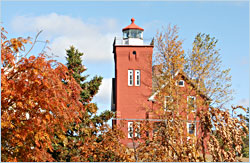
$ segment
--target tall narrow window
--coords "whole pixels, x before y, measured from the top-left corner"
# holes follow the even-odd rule
[[[141,79],[140,74],[140,70],[135,70],[135,80],[136,78],[135,82],[135,86],[140,86],[140,77]]]
[[[133,122],[128,122],[128,138],[132,138],[133,136]]]
[[[196,112],[195,98],[194,96],[189,96],[187,97],[188,109],[189,109],[194,112],[195,110]]]
[[[133,70],[128,70],[128,86],[133,86]]]
[[[196,127],[195,123],[187,123],[187,131],[189,135],[193,135],[196,136]]]
[[[140,138],[140,122],[136,122],[135,131],[135,137]]]

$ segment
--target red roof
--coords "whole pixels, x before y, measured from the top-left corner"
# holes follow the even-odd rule
[[[144,31],[144,29],[138,26],[134,23],[135,19],[133,17],[131,20],[131,24],[121,30],[123,31],[129,29],[138,29]]]

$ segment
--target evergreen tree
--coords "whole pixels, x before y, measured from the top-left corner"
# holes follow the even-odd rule
[[[87,79],[88,75],[82,76],[82,73],[87,70],[86,69],[84,65],[82,65],[82,60],[81,58],[84,54],[80,52],[73,46],[71,46],[70,49],[66,50],[67,56],[66,58],[67,62],[67,66],[69,70],[73,71],[73,76],[77,82],[81,87],[83,89],[81,93],[81,100],[83,103],[90,102],[95,94],[97,93],[101,84],[103,78],[100,76],[96,76],[91,80],[88,82],[84,81]]]
[[[84,54],[80,52],[73,46],[72,46],[66,50],[67,58],[66,56],[68,70],[72,72],[73,77],[82,89],[80,95],[81,99],[80,100],[84,106],[84,111],[83,109],[79,116],[81,121],[80,123],[74,123],[67,127],[67,133],[63,136],[55,136],[58,140],[58,144],[54,144],[54,151],[51,155],[58,161],[74,161],[74,157],[82,155],[80,150],[81,146],[82,148],[86,145],[93,144],[96,142],[100,143],[103,139],[102,138],[102,134],[105,134],[105,130],[109,130],[109,126],[105,123],[113,117],[113,112],[107,110],[99,115],[95,115],[98,109],[96,104],[91,102],[94,96],[97,94],[103,78],[101,76],[97,76],[93,77],[90,81],[85,81],[89,75],[83,75],[82,73],[86,71],[86,67],[82,64],[82,60],[81,58]],[[81,158],[77,158],[77,160],[94,161],[92,156],[85,160]]]

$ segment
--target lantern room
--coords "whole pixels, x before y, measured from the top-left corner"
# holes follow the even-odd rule
[[[134,23],[135,19],[133,17],[131,20],[131,24],[126,27],[122,29],[123,33],[123,45],[143,45],[143,33],[144,29],[138,26]]]

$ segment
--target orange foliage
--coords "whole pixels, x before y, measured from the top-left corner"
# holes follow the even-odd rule
[[[59,134],[65,132],[65,126],[71,122],[79,123],[79,112],[83,109],[83,105],[79,101],[79,92],[81,89],[75,81],[66,67],[62,64],[52,60],[47,61],[45,57],[42,53],[38,57],[32,56],[26,58],[24,57],[17,61],[16,52],[23,51],[25,46],[22,46],[30,40],[21,38],[7,40],[3,33],[5,31],[2,28],[1,55],[2,62],[1,75],[1,129],[2,143],[1,145],[2,161],[53,161],[52,157],[47,151],[52,151],[52,145],[55,133]],[[62,81],[66,82],[68,84],[64,84]]]
[[[81,88],[64,65],[53,60],[46,60],[45,55],[41,54],[37,57],[31,55],[29,58],[23,57],[18,60],[16,54],[21,51],[24,51],[24,44],[29,42],[29,39],[20,38],[7,40],[4,34],[4,30],[2,27],[1,38],[1,64],[2,62],[1,75],[1,155],[2,161],[43,161],[67,161],[67,157],[72,161],[157,161],[173,162],[206,161],[205,156],[203,145],[206,137],[210,134],[210,138],[207,142],[209,151],[212,156],[213,161],[239,161],[235,158],[241,151],[242,137],[246,135],[244,131],[249,131],[243,120],[231,117],[229,113],[212,107],[208,110],[199,111],[196,116],[200,119],[200,129],[203,133],[204,139],[197,139],[194,135],[187,139],[184,131],[185,129],[182,116],[170,116],[166,114],[159,116],[162,120],[153,136],[147,136],[154,128],[153,124],[146,121],[141,123],[139,127],[134,126],[141,137],[132,139],[133,144],[138,141],[137,147],[134,144],[134,149],[129,149],[120,143],[120,139],[124,137],[124,135],[119,128],[110,129],[103,119],[110,119],[113,115],[106,115],[104,118],[98,117],[91,119],[84,117],[85,110],[83,104],[79,101]],[[173,33],[159,34],[157,38],[159,43],[158,50],[163,51],[156,62],[169,68],[168,71],[160,71],[162,79],[159,79],[159,87],[169,79],[168,89],[167,87],[160,93],[171,93],[175,91],[175,82],[170,80],[173,73],[177,70],[182,70],[183,63],[185,63],[181,46],[181,41],[176,41],[179,37],[175,35],[176,29],[174,28]],[[74,131],[74,127],[84,136],[80,137],[76,136],[72,138],[64,133],[68,130]],[[166,103],[172,111],[178,115],[175,105]],[[88,106],[94,114],[97,108],[90,103]],[[52,156],[53,152],[61,153],[56,160]],[[166,40],[163,43],[161,38],[170,35]],[[246,109],[237,105],[233,110],[240,108],[244,110]]]

